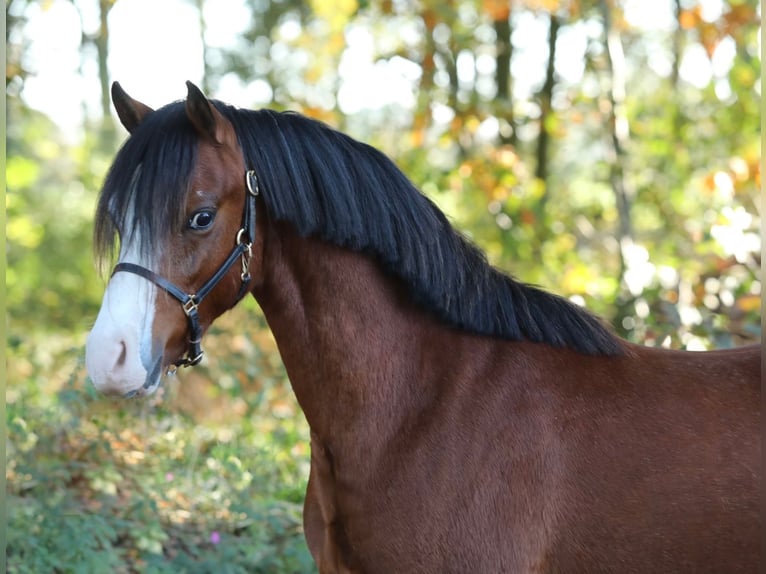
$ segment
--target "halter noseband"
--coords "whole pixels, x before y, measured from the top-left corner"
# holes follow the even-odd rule
[[[248,170],[246,174],[246,197],[241,227],[238,231],[235,238],[236,245],[228,257],[208,281],[206,282],[193,294],[186,293],[174,284],[147,268],[131,263],[118,263],[114,268],[112,274],[123,271],[136,274],[149,280],[166,291],[180,302],[189,324],[190,338],[186,356],[173,363],[174,367],[198,365],[202,358],[201,341],[202,332],[199,320],[198,306],[227,273],[239,258],[241,262],[241,286],[236,299],[237,303],[245,294],[250,281],[249,266],[252,250],[252,245],[255,239],[256,217],[256,199],[259,194],[258,180],[254,170]]]

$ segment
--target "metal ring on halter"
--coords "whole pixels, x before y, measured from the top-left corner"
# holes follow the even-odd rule
[[[259,195],[259,185],[258,180],[256,174],[254,170],[248,170],[246,173],[246,183],[248,192],[253,196]],[[254,181],[254,187],[252,186]]]

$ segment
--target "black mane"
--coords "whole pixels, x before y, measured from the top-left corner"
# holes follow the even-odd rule
[[[441,211],[423,195],[384,154],[319,122],[294,113],[244,110],[213,102],[235,128],[247,167],[256,171],[268,213],[274,219],[291,223],[302,236],[317,236],[328,242],[373,256],[390,273],[402,279],[415,301],[449,324],[471,332],[513,340],[529,340],[597,355],[620,354],[621,343],[597,318],[564,299],[515,280],[489,265],[484,254],[453,229]],[[183,202],[196,155],[196,137],[180,102],[156,110],[138,127],[117,156],[102,191],[97,214],[96,241],[97,253],[105,253],[113,244],[115,227],[122,232],[120,220],[110,220],[134,204],[145,250],[153,246],[162,234],[181,225]]]

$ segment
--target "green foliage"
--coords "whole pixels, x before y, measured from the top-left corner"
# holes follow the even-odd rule
[[[32,329],[72,331],[81,328],[83,317],[92,317],[97,310],[103,284],[96,276],[89,247],[97,185],[105,170],[109,159],[105,152],[98,153],[93,142],[88,140],[77,146],[66,145],[54,125],[44,116],[20,105],[19,100],[8,100],[11,111],[8,129],[8,146],[6,211],[8,219],[7,236],[8,243],[6,280],[7,302],[15,333],[11,335],[12,340],[21,329]]]
[[[225,426],[196,421],[192,413],[184,414],[173,394],[187,392],[177,383],[170,383],[151,401],[118,402],[100,397],[85,381],[82,365],[61,367],[72,374],[59,390],[52,394],[45,380],[50,370],[14,356],[20,367],[28,370],[29,384],[14,387],[9,394],[8,423],[10,442],[8,446],[9,534],[7,557],[9,572],[115,573],[152,572],[227,573],[264,572],[312,572],[314,567],[303,540],[301,516],[307,466],[307,429],[299,411],[275,408],[277,416],[270,412],[289,393],[284,376],[269,389],[246,396],[266,398],[258,404],[247,404],[246,417],[232,416],[233,405],[228,399],[218,406],[230,424]]]

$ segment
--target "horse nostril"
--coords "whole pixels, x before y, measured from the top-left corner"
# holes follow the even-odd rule
[[[119,345],[121,350],[118,358],[116,363],[116,367],[123,367],[125,364],[127,356],[127,346],[124,341],[120,341]]]

